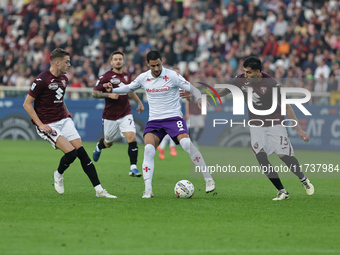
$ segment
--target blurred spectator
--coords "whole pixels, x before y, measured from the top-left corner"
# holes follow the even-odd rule
[[[276,54],[278,49],[278,43],[276,39],[275,35],[270,35],[269,39],[268,40],[262,53],[264,57],[265,56],[270,56],[275,57]]]
[[[328,83],[327,91],[330,92],[334,91],[338,91],[339,84],[339,80],[337,80],[334,73],[332,71],[329,76]]]
[[[152,47],[148,39],[149,38],[145,36],[143,37],[142,38],[140,45],[139,43],[139,47],[138,51],[140,55],[145,56],[146,55],[148,51],[152,49]]]
[[[253,25],[253,29],[251,33],[252,36],[256,36],[255,35],[260,37],[264,35],[266,32],[266,24],[262,17],[263,16],[258,16],[256,20]]]
[[[289,23],[285,20],[283,15],[281,14],[279,14],[277,19],[274,25],[273,30],[273,34],[277,36],[281,36],[281,37],[285,35],[287,30],[288,24]]]
[[[321,60],[319,63],[318,67],[316,69],[314,74],[314,78],[318,79],[319,78],[328,79],[328,78],[330,74],[330,70],[329,66],[325,64],[324,60]]]
[[[305,71],[309,68],[310,68],[311,72],[314,74],[317,67],[317,65],[315,61],[314,62],[314,57],[313,53],[309,53],[307,59],[303,62],[302,66],[302,70]]]

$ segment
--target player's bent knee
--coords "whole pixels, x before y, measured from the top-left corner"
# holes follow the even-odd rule
[[[298,163],[297,159],[293,156],[289,156],[285,155],[284,156],[279,158],[285,163],[289,165],[294,164],[298,164]]]
[[[64,157],[66,161],[70,164],[77,158],[77,151],[78,150],[74,149],[73,150],[67,153],[65,153]]]
[[[89,157],[83,146],[79,148],[78,148],[77,152],[77,156],[80,160],[84,159],[89,158]]]
[[[112,147],[112,146],[114,142],[113,141],[108,143],[104,141],[104,144],[106,148],[108,148]]]
[[[179,140],[180,144],[185,151],[187,152],[191,151],[190,150],[191,141],[190,138],[186,137],[184,139],[183,137],[180,141]],[[192,146],[194,146],[193,144]]]
[[[259,165],[267,166],[269,163],[268,157],[266,153],[264,152],[260,152],[256,154],[256,157],[258,161],[261,164]]]
[[[146,144],[148,145],[145,145],[144,152],[144,156],[148,158],[152,158],[156,155],[155,154],[156,151],[154,146],[150,144]]]

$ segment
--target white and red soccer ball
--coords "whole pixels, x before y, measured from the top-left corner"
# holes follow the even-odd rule
[[[175,195],[179,198],[190,198],[193,196],[194,192],[194,186],[190,181],[186,180],[181,180],[176,183],[174,190]]]

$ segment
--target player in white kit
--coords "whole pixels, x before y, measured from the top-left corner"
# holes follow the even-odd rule
[[[193,86],[175,71],[162,67],[162,59],[159,51],[150,51],[146,57],[147,63],[150,69],[140,75],[128,85],[118,88],[112,89],[109,83],[104,87],[110,92],[119,94],[132,92],[140,88],[144,89],[146,93],[149,105],[149,119],[144,132],[144,141],[145,145],[143,165],[143,176],[145,183],[145,189],[142,198],[150,198],[154,196],[152,190],[152,178],[154,170],[154,158],[157,146],[166,134],[169,134],[176,144],[180,144],[185,151],[189,154],[191,159],[195,165],[205,169],[206,165],[201,153],[192,143],[189,137],[187,128],[183,116],[179,99],[180,97],[179,89],[182,89],[193,94],[199,105],[201,105],[201,94],[199,90]],[[202,172],[206,183],[206,193],[215,190],[215,183],[209,172]]]

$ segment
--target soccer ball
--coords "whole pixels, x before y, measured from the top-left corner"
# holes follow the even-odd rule
[[[186,180],[181,180],[176,183],[174,190],[175,195],[179,198],[190,198],[193,196],[194,192],[194,186],[190,181]]]

